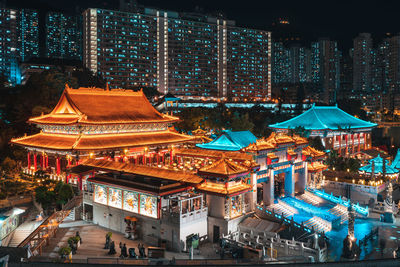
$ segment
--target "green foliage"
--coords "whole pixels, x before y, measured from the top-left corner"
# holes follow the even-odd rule
[[[56,194],[54,191],[50,190],[45,186],[38,186],[35,190],[35,198],[37,202],[41,204],[43,209],[46,210],[52,206],[55,203],[56,199]]]
[[[308,138],[311,132],[310,130],[306,130],[305,128],[301,126],[298,126],[292,129],[291,127],[288,132],[290,136],[293,136],[294,134],[298,135],[302,137]]]
[[[252,131],[254,127],[254,124],[250,121],[248,112],[243,115],[241,115],[237,112],[236,111],[232,119],[231,128],[234,131],[242,131],[247,130]]]
[[[57,202],[63,204],[67,203],[74,195],[73,189],[71,185],[69,184],[62,184],[58,191],[56,191],[58,194],[57,198]]]
[[[354,158],[346,158],[339,156],[338,155],[336,151],[332,151],[328,156],[326,162],[330,168],[331,169],[335,168],[336,171],[345,171],[349,170],[350,172],[357,173],[361,165],[359,160]]]
[[[321,151],[325,151],[325,149],[323,145],[320,137],[318,136],[314,137],[308,137],[308,141],[310,146],[316,149]]]
[[[70,254],[72,250],[70,249],[72,248],[65,246],[67,247],[64,247],[60,248],[58,252],[60,256],[65,256]]]
[[[1,164],[1,166],[0,166],[2,171],[9,174],[15,174],[17,170],[17,165],[16,161],[10,158],[11,157],[6,157]]]

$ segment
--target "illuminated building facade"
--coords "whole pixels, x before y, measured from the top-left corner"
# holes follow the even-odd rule
[[[371,134],[372,128],[376,127],[376,123],[367,122],[352,116],[335,106],[317,106],[313,105],[310,109],[306,111],[302,114],[289,120],[271,125],[269,127],[278,132],[286,132],[297,127],[302,127],[306,130],[310,130],[310,136],[319,136],[323,144],[327,150],[334,150],[338,151],[339,155],[351,155],[357,152],[371,148]]]
[[[19,58],[18,49],[18,11],[13,9],[0,8],[0,73],[7,77],[8,81],[11,85],[18,84],[20,83],[21,77],[18,66],[18,56]]]
[[[372,53],[373,45],[371,35],[370,33],[360,33],[353,41],[354,46],[353,55],[353,87],[356,92],[362,93],[366,93],[371,92],[371,79],[372,57]]]
[[[164,94],[170,92],[180,97],[195,97],[261,99],[270,98],[271,86],[271,37],[270,32],[236,27],[233,21],[219,19],[205,16],[201,16],[191,19],[183,13],[161,11],[147,8],[142,13],[131,13],[99,9],[89,9],[84,12],[83,46],[84,50],[83,57],[84,65],[93,71],[101,74],[114,86],[132,87],[149,86],[157,87],[158,91]]]
[[[18,24],[18,42],[20,58],[21,61],[26,61],[34,57],[39,57],[39,21],[38,12],[35,10],[27,9],[23,9],[18,12],[19,19]]]
[[[79,20],[81,19],[80,16],[72,16],[57,12],[49,12],[46,16],[46,57],[53,58],[71,59],[75,59],[79,60],[82,59],[82,31]]]

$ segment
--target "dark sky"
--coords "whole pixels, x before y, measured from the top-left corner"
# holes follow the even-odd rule
[[[143,5],[178,11],[193,11],[197,5],[207,11],[223,11],[229,19],[236,20],[237,25],[269,30],[273,21],[280,17],[288,17],[292,26],[307,40],[311,40],[321,37],[329,37],[338,40],[340,46],[346,49],[352,47],[352,39],[360,32],[372,32],[374,39],[380,39],[387,32],[395,33],[400,32],[400,1],[391,0],[369,1],[349,0],[345,1],[321,0],[261,0],[257,1],[253,0],[238,1],[232,0],[141,0],[137,1]],[[37,1],[31,0],[7,0],[8,5],[47,8],[73,11],[77,6],[81,8],[93,7],[114,8],[118,6],[119,0],[41,0]]]

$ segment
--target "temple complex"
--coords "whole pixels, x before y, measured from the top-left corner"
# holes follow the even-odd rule
[[[377,126],[377,124],[365,121],[350,115],[336,106],[315,106],[315,103],[311,108],[300,115],[289,120],[271,125],[269,127],[278,132],[287,132],[291,129],[295,129],[301,127],[310,132],[310,136],[320,136],[322,143],[327,150],[333,150],[337,151],[339,155],[351,155],[362,150],[366,150],[371,148],[371,129]]]

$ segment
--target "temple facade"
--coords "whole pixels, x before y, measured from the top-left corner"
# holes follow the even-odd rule
[[[353,154],[362,150],[366,150],[371,148],[371,130],[378,125],[377,124],[365,121],[352,116],[335,106],[315,106],[315,103],[311,108],[300,115],[289,120],[271,125],[269,127],[278,132],[287,132],[291,129],[295,129],[300,127],[310,132],[310,136],[320,136],[322,143],[327,150],[337,151],[339,155],[350,156]]]
[[[12,144],[22,146],[27,149],[27,165],[26,172],[32,174],[40,169],[59,179],[65,179],[65,170],[69,167],[76,165],[87,158],[106,159],[148,165],[169,164],[172,160],[174,146],[192,141],[193,137],[181,134],[169,128],[177,121],[177,117],[162,114],[155,110],[142,91],[136,92],[130,90],[116,89],[112,90],[95,88],[85,88],[73,89],[66,86],[59,101],[55,108],[48,114],[43,114],[38,117],[30,118],[28,122],[36,125],[41,130],[37,134],[11,139]]]

